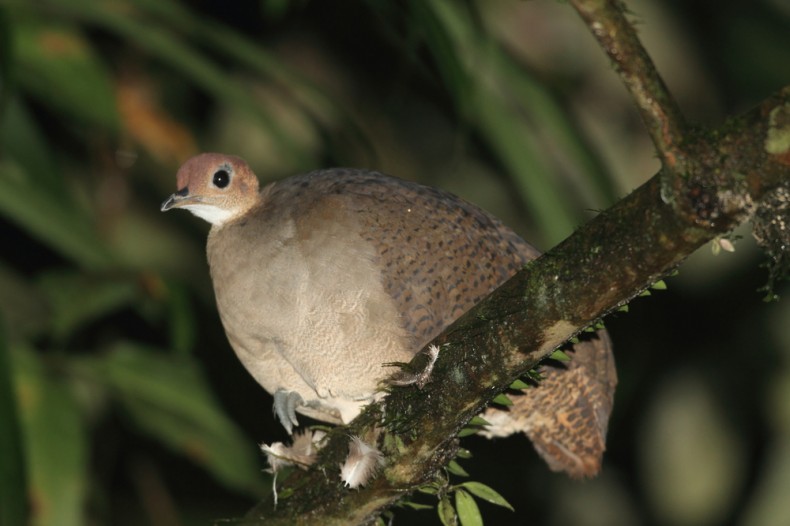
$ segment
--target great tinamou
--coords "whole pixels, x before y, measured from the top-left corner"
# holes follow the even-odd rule
[[[347,423],[378,395],[382,380],[393,372],[385,364],[406,362],[453,321],[540,253],[490,214],[452,194],[371,171],[356,169],[328,169],[291,177],[259,189],[258,179],[244,160],[231,156],[206,152],[187,161],[177,172],[177,191],[163,203],[161,209],[184,208],[212,224],[206,249],[218,310],[230,344],[247,370],[274,398],[275,413],[288,432],[297,423],[296,412],[324,422]],[[489,408],[484,416],[492,425],[483,433],[490,437],[524,431],[553,470],[564,470],[573,476],[591,476],[599,471],[616,379],[611,343],[605,331],[599,331],[596,338],[576,344],[571,362],[543,368],[544,380],[515,399],[507,410]]]

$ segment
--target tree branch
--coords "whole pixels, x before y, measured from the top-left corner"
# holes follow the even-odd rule
[[[750,218],[763,202],[790,193],[790,86],[763,102],[760,106],[717,129],[692,135],[684,129],[680,115],[643,49],[614,4],[597,0],[573,1],[617,65],[642,112],[664,160],[664,168],[649,181],[528,266],[447,329],[433,343],[442,346],[431,380],[422,390],[414,386],[393,389],[382,403],[371,405],[349,426],[332,430],[316,464],[308,471],[296,470],[279,483],[280,503],[275,509],[270,499],[259,504],[240,524],[369,524],[386,508],[421,485],[432,481],[457,451],[457,434],[490,400],[567,339],[638,295],[699,247]],[[345,489],[340,482],[339,467],[347,455],[349,434],[373,443],[377,438],[386,461],[379,475],[366,487],[356,490]]]
[[[624,4],[618,0],[572,0],[571,2],[603,49],[612,61],[618,74],[635,102],[665,169],[683,171],[684,160],[687,158],[682,149],[686,128],[685,120],[647,52],[642,45],[633,27],[626,18],[624,12]]]

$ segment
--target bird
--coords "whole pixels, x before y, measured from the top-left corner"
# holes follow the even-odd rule
[[[348,423],[368,404],[382,397],[382,382],[391,372],[385,365],[408,362],[446,327],[541,253],[491,214],[452,193],[369,170],[349,168],[321,169],[260,186],[257,176],[243,158],[217,153],[202,153],[186,161],[177,172],[177,190],[162,203],[161,210],[184,209],[210,223],[206,251],[219,316],[231,347],[253,378],[274,397],[274,414],[289,433],[299,424],[297,413],[331,425]],[[489,407],[483,415],[490,424],[482,434],[490,438],[524,432],[552,470],[565,472],[574,477],[591,477],[599,472],[617,379],[610,337],[604,328],[569,350],[570,362],[546,364],[540,369],[543,379],[536,386],[513,394],[513,405],[504,410]]]

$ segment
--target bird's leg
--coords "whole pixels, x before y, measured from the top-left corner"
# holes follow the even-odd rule
[[[430,379],[432,371],[440,350],[438,346],[434,345],[430,345],[427,349],[418,353],[422,361],[417,363],[424,367],[417,372],[409,372],[403,369],[392,375],[387,381],[390,385],[401,386],[416,384],[421,390]]]
[[[289,434],[292,434],[293,427],[298,426],[298,421],[296,415],[296,408],[304,404],[304,401],[300,394],[294,391],[288,391],[281,388],[274,393],[274,400],[273,409],[274,413],[280,422]]]

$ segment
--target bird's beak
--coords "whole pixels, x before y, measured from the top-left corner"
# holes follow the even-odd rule
[[[191,200],[189,196],[189,191],[188,187],[184,187],[171,195],[162,203],[161,207],[161,211],[164,212],[169,210],[175,208],[182,206],[182,202]]]

